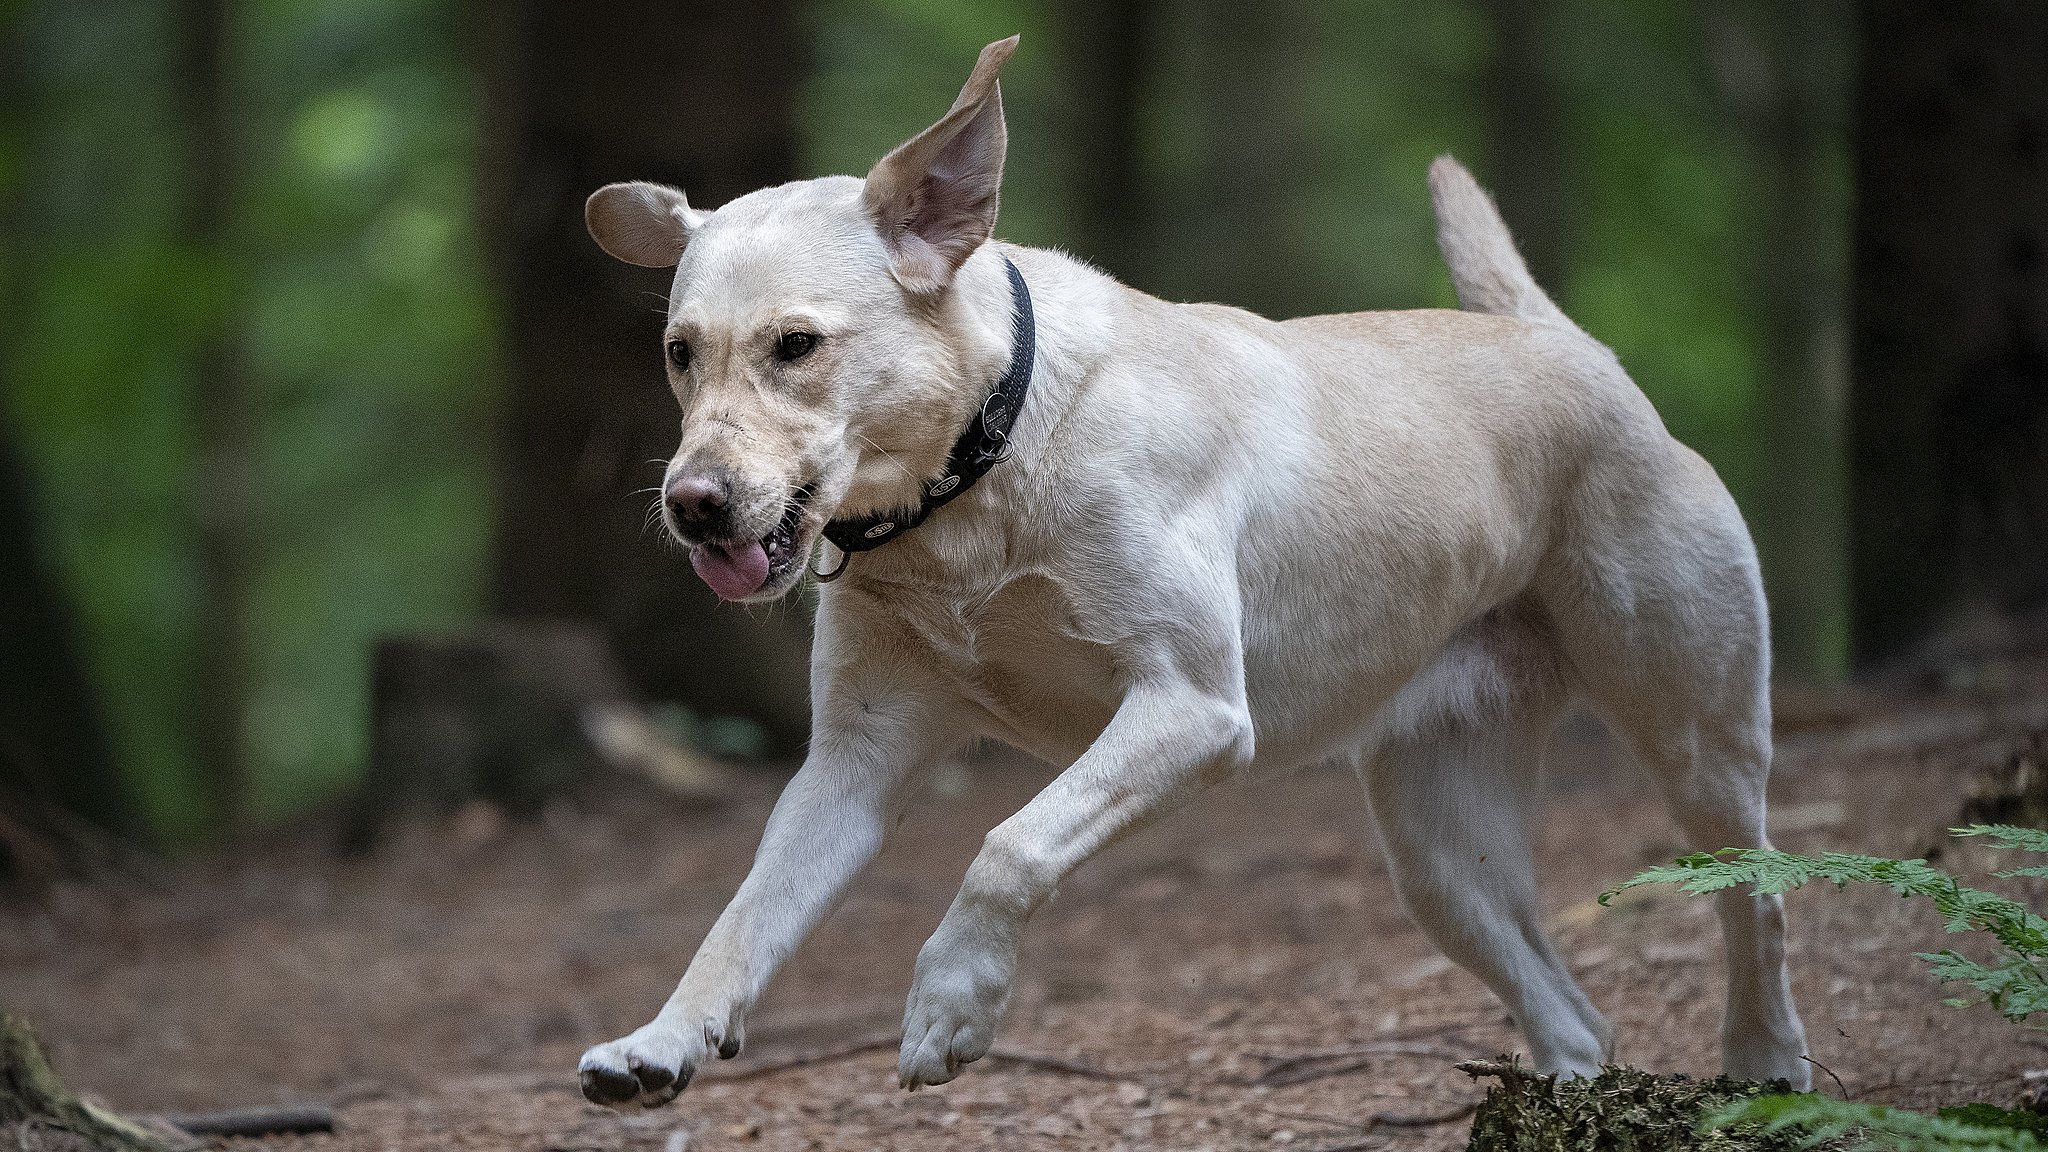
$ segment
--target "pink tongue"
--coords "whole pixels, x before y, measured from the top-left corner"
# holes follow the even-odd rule
[[[696,572],[722,600],[731,601],[740,600],[758,591],[768,579],[769,561],[762,544],[757,540],[732,545],[702,544],[691,550],[691,561]]]

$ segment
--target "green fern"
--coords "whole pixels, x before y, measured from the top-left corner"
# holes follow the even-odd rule
[[[2048,831],[2008,825],[1973,825],[1967,828],[1951,829],[1952,834],[1959,837],[1987,837],[1998,840],[1998,847],[2043,853],[2048,853]],[[1994,873],[2000,877],[2048,877],[2048,865],[2037,865]]]
[[[1751,1097],[1735,1102],[1711,1115],[1702,1128],[1716,1130],[1735,1125],[1757,1125],[1767,1134],[1788,1134],[1806,1148],[1821,1146],[1853,1152],[1882,1149],[1891,1152],[2044,1152],[2048,1147],[2021,1124],[2027,1116],[1992,1108],[1944,1109],[1939,1117],[1883,1106],[1838,1100],[1815,1093]]]
[[[1880,885],[1905,898],[1918,897],[1933,902],[1949,933],[1981,932],[1995,940],[1998,954],[1986,964],[1949,950],[1916,954],[1940,982],[1969,985],[1978,998],[1947,1001],[1956,1007],[1984,1001],[2015,1023],[2048,1009],[2048,981],[2041,968],[2048,959],[2048,922],[2015,900],[1969,886],[1923,860],[1899,860],[1844,853],[1823,853],[1817,856],[1753,849],[1727,849],[1681,857],[1670,865],[1649,869],[1598,898],[1603,906],[1622,891],[1645,884],[1674,884],[1689,893],[1702,894],[1747,887],[1756,894],[1779,894],[1815,881]],[[1767,1134],[1791,1137],[1803,1147],[1904,1152],[2048,1152],[2040,1118],[1983,1104],[1944,1109],[1936,1116],[1808,1093],[1739,1099],[1709,1117],[1702,1130],[1754,1124]],[[2048,831],[2004,825],[1975,825],[1950,831],[1957,837],[1989,839],[2002,849],[2048,854]],[[2048,877],[2048,865],[2033,865],[1995,873],[1999,878]]]
[[[1923,860],[1900,860],[1833,852],[1812,856],[1761,849],[1727,849],[1681,857],[1671,865],[1652,868],[1600,896],[1602,905],[1626,889],[1647,884],[1675,884],[1688,893],[1705,894],[1746,886],[1756,894],[1779,894],[1818,880],[1841,886],[1857,883],[1885,886],[1902,897],[1921,897],[1933,902],[1949,933],[1983,932],[1998,942],[2000,954],[1986,965],[1951,950],[1917,954],[1939,981],[1968,985],[1978,997],[1951,1002],[1962,1006],[1982,1000],[2016,1023],[2048,1008],[2048,982],[2041,965],[2048,957],[2048,922],[2012,899],[1969,886]],[[1990,838],[2003,848],[2048,853],[2048,832],[2017,827],[1979,825],[1951,831],[1957,836]],[[2048,865],[1998,872],[1999,877],[2048,876]]]

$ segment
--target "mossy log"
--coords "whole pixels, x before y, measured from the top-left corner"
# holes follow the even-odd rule
[[[1457,1066],[1472,1076],[1497,1078],[1475,1116],[1466,1152],[1792,1152],[1802,1146],[1799,1131],[1768,1132],[1749,1124],[1701,1132],[1704,1120],[1721,1107],[1745,1097],[1790,1091],[1786,1082],[1763,1083],[1719,1077],[1709,1080],[1656,1075],[1631,1068],[1611,1066],[1592,1079],[1560,1079],[1522,1067],[1517,1060],[1503,1057],[1495,1061],[1472,1061]]]
[[[191,1139],[145,1127],[78,1098],[64,1087],[50,1067],[33,1032],[24,1019],[0,1013],[0,1143],[11,1140],[21,1148],[68,1152],[187,1152],[201,1145]]]

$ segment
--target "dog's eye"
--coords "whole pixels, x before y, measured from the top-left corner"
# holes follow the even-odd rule
[[[691,351],[687,342],[680,339],[672,339],[666,343],[666,350],[669,361],[679,370],[687,370],[691,361]]]
[[[777,357],[784,361],[793,361],[806,355],[813,350],[819,338],[810,332],[795,331],[784,334],[779,340],[776,351]]]

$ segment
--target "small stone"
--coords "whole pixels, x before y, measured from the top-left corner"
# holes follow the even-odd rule
[[[1272,1132],[1268,1137],[1272,1142],[1278,1144],[1289,1144],[1297,1137],[1293,1129],[1282,1128]]]
[[[1118,1084],[1115,1090],[1119,1103],[1127,1107],[1140,1107],[1149,1102],[1149,1091],[1141,1084],[1126,1081]]]
[[[688,1131],[678,1128],[669,1133],[665,1141],[664,1152],[688,1152],[691,1142]]]
[[[726,1125],[722,1132],[730,1139],[750,1141],[760,1138],[762,1130],[762,1124],[757,1120],[742,1121]]]
[[[466,856],[486,846],[498,838],[508,825],[504,810],[487,800],[473,799],[463,804],[449,819],[445,835],[446,843],[455,855]]]
[[[1059,1137],[1069,1135],[1074,1127],[1068,1118],[1058,1115],[1050,1115],[1040,1118],[1033,1126],[1032,1131],[1040,1136]]]
[[[2023,1074],[2023,1106],[2039,1114],[2048,1114],[2048,1070],[2025,1070]]]

